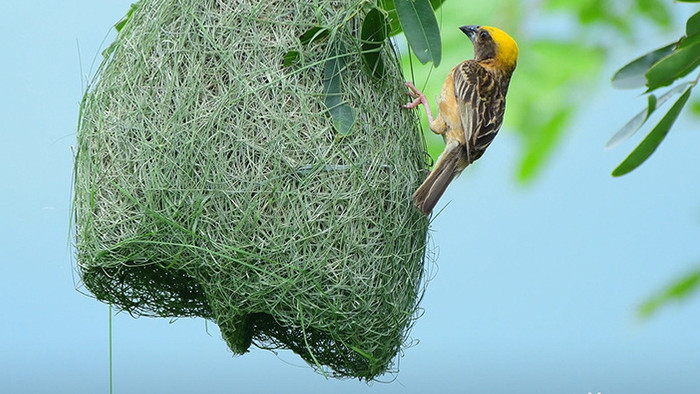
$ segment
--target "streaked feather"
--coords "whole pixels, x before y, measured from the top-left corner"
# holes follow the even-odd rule
[[[461,171],[458,166],[460,159],[464,157],[464,146],[457,141],[453,141],[446,145],[445,149],[439,157],[433,170],[426,179],[416,191],[413,196],[416,207],[425,214],[430,213],[450,183]]]
[[[462,122],[469,164],[480,158],[493,140],[501,127],[505,109],[505,100],[509,79],[499,75],[494,75],[493,71],[488,70],[478,62],[474,60],[467,60],[454,69],[453,76],[455,87],[454,89]]]

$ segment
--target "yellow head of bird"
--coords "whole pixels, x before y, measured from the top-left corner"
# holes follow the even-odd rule
[[[518,46],[514,39],[502,30],[491,26],[475,26],[463,26],[459,28],[470,38],[474,45],[474,59],[480,61],[492,59],[502,67],[511,70],[515,69],[517,63],[518,53]]]

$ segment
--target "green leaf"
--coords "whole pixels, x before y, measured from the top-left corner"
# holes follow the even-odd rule
[[[288,67],[294,64],[299,60],[300,54],[298,51],[288,51],[284,56],[283,61],[283,65],[284,67]]]
[[[324,27],[320,26],[314,26],[303,33],[298,37],[302,45],[307,45],[314,42],[321,41],[327,38],[330,33],[328,29]],[[283,62],[283,67],[288,67],[298,62],[301,56],[301,52],[294,50],[288,52],[284,55]]]
[[[389,32],[389,36],[393,36],[402,32],[402,28],[397,15],[394,0],[379,0],[379,8],[383,9],[386,12],[390,27]],[[430,0],[433,10],[437,10],[444,2],[446,0]]]
[[[700,285],[700,269],[696,269],[695,271],[688,274],[682,278],[671,284],[668,288],[644,302],[639,309],[640,316],[644,318],[648,317],[658,310],[662,306],[672,301],[677,301],[688,297],[692,292],[697,290]]]
[[[394,2],[399,20],[409,44],[419,61],[423,64],[432,61],[435,67],[439,65],[441,58],[441,41],[438,23],[430,3],[428,0],[394,0]]]
[[[443,4],[445,0],[430,0],[431,5],[434,11],[435,10],[436,10]]]
[[[134,12],[138,8],[139,4],[138,2],[136,3],[132,3],[124,18],[123,18],[114,25],[115,30],[119,33],[131,18]],[[116,48],[116,40],[110,44],[106,49],[102,51],[102,57],[107,58],[112,54]]]
[[[398,18],[393,0],[379,0],[378,4],[380,8],[386,12],[390,27],[389,36],[393,36],[402,32],[402,29]]]
[[[655,95],[651,94],[648,97],[648,101],[647,112],[645,118],[648,118],[653,112],[656,108],[657,100]]]
[[[356,119],[356,113],[354,108],[346,104],[342,104],[338,106],[330,109],[330,111],[333,121],[334,128],[337,130],[340,136],[347,136],[351,134],[352,127],[355,123]]]
[[[116,47],[116,41],[114,41],[104,50],[102,51],[102,55],[104,58],[108,58],[114,51]]]
[[[686,34],[687,36],[691,36],[700,33],[700,11],[689,18],[686,24]]]
[[[654,100],[654,108],[651,110],[651,101],[646,110],[641,111],[629,121],[617,132],[616,132],[606,144],[604,149],[610,149],[620,144],[628,139],[638,131],[646,121],[653,111],[657,109],[673,96],[683,91],[690,83],[684,83],[675,87]]]
[[[679,43],[676,49],[679,50],[688,47],[693,46],[699,43],[700,43],[700,33],[692,35],[683,37]]]
[[[133,13],[138,7],[138,3],[131,3],[130,8],[127,12],[125,17],[115,24],[114,27],[118,33],[122,30],[122,29],[130,19],[131,18]]]
[[[619,89],[632,89],[645,86],[647,82],[645,74],[656,62],[672,53],[676,44],[675,42],[668,45],[648,53],[634,60],[623,67],[614,74],[612,78],[612,86]]]
[[[302,34],[299,38],[303,46],[313,42],[319,41],[328,37],[330,33],[328,29],[321,26],[314,26]]]
[[[361,34],[361,55],[368,72],[371,76],[377,79],[381,79],[386,74],[385,66],[381,56],[381,52],[388,34],[388,26],[387,21],[382,11],[377,8],[372,8],[366,15],[362,25]]]
[[[663,140],[680,113],[683,107],[689,98],[692,88],[689,87],[674,104],[662,119],[646,137],[615,170],[613,170],[612,175],[617,177],[628,173],[636,168],[649,158]]]
[[[323,81],[324,89],[324,103],[327,108],[329,113],[332,118],[334,127],[342,137],[349,135],[355,122],[356,116],[355,109],[343,102],[342,95],[342,74],[345,68],[344,56],[346,56],[345,50],[340,45],[336,45],[331,52],[325,64]]]
[[[676,50],[672,53],[659,61],[650,68],[645,75],[647,82],[648,92],[660,87],[669,85],[678,79],[683,77],[700,65],[700,44],[696,44],[682,49]]]
[[[677,0],[675,1],[681,2],[685,2],[689,3],[700,2],[700,0]]]

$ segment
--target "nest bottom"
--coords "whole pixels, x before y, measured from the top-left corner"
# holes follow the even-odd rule
[[[135,316],[176,317],[200,317],[215,321],[219,326],[223,337],[233,352],[240,355],[246,353],[252,344],[264,349],[290,349],[308,363],[324,373],[337,377],[353,377],[369,380],[387,371],[401,346],[404,335],[413,316],[405,315],[403,319],[383,328],[387,332],[377,333],[368,341],[358,340],[357,335],[365,336],[366,332],[336,332],[316,320],[318,316],[301,317],[301,324],[278,321],[274,313],[232,311],[228,303],[223,303],[216,294],[220,289],[214,291],[186,270],[167,268],[157,264],[134,263],[108,267],[99,266],[81,267],[81,278],[86,288],[99,300],[110,303]],[[306,310],[313,310],[312,306],[306,305]],[[361,327],[376,330],[376,324],[372,327]],[[352,322],[342,324],[353,326]],[[343,319],[340,314],[335,319]]]

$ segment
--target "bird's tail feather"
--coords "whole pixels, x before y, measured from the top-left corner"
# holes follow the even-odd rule
[[[457,142],[454,141],[446,145],[445,149],[438,159],[432,171],[413,195],[414,202],[417,208],[426,215],[430,213],[450,183],[459,173],[457,163],[463,158],[464,152],[463,146]]]

